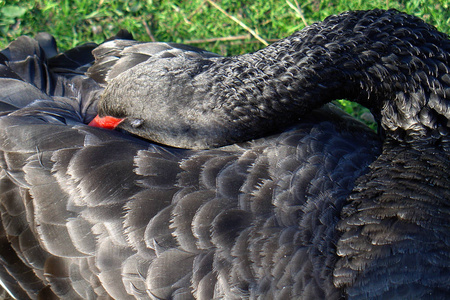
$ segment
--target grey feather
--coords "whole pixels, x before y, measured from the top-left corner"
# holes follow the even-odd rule
[[[450,42],[448,37],[417,18],[392,10],[346,12],[313,25],[256,53],[226,58],[193,47],[176,44],[133,42],[125,31],[99,46],[88,43],[59,54],[51,36],[40,34],[35,38],[19,38],[0,54],[0,279],[18,299],[215,299],[306,299],[446,298],[450,292],[449,183]],[[379,135],[327,102],[342,96],[369,106],[380,125]],[[98,112],[127,118],[118,131],[109,131],[85,125]]]

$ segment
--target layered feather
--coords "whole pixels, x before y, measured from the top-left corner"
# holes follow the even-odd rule
[[[413,93],[406,93],[401,112],[392,109],[399,106],[371,107],[383,117],[386,139],[382,140],[364,125],[330,105],[314,110],[306,107],[307,114],[290,127],[273,135],[210,150],[177,149],[153,143],[122,132],[107,131],[85,125],[94,116],[97,103],[107,85],[126,70],[145,62],[184,57],[214,62],[217,56],[194,48],[171,44],[144,44],[121,39],[128,36],[125,32],[95,49],[91,43],[58,55],[49,37],[20,38],[3,51],[0,67],[0,166],[0,232],[1,252],[0,279],[16,298],[102,299],[154,299],[273,298],[278,299],[401,298],[445,297],[450,289],[448,190],[449,179],[448,94],[450,83],[448,75],[450,43],[446,40],[433,44],[438,33],[431,31],[430,43],[422,22],[396,12],[374,11],[361,20],[361,24],[373,21],[375,14],[385,23],[387,15],[406,24],[404,49],[412,51],[411,63],[425,70],[414,72],[418,82]],[[382,67],[373,66],[373,73],[389,82],[396,79]],[[361,11],[329,19],[330,25],[360,16]],[[377,53],[370,52],[346,63],[358,66]],[[408,48],[407,39],[423,40],[424,46],[419,49]],[[406,128],[404,111],[411,111],[414,126]],[[369,81],[360,83],[376,94],[379,85]],[[416,60],[414,51],[429,57],[441,55],[440,59]],[[391,71],[397,67],[397,57],[391,57]],[[415,20],[420,31],[409,29]],[[330,49],[342,46],[330,44]]]

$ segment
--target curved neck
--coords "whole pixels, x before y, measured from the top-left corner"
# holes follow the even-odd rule
[[[264,78],[258,87],[264,91],[263,97],[254,97],[255,105],[261,106],[261,102],[265,103],[266,113],[272,113],[274,117],[281,111],[294,119],[314,108],[336,99],[346,99],[357,102],[367,107],[379,118],[386,130],[393,131],[399,128],[406,130],[417,130],[422,126],[434,128],[435,124],[423,118],[423,114],[434,114],[430,119],[445,112],[433,111],[448,95],[449,81],[443,78],[448,71],[450,46],[449,38],[417,18],[391,11],[370,11],[333,16],[323,22],[314,25],[253,54],[236,58],[240,64],[248,64],[248,73],[259,73],[257,78]],[[239,80],[246,80],[244,72],[236,75]],[[248,90],[243,89],[241,97],[249,94]]]
[[[212,67],[209,73],[214,74],[216,87],[210,98],[216,99],[216,106],[230,108],[228,121],[231,125],[235,119],[241,121],[242,127],[248,130],[247,136],[264,135],[272,129],[291,125],[297,122],[302,115],[335,99],[346,99],[357,102],[369,108],[381,121],[383,127],[388,131],[405,130],[421,131],[437,127],[436,123],[442,113],[429,107],[429,98],[437,100],[445,97],[447,83],[438,78],[443,75],[447,69],[437,69],[440,64],[448,65],[449,47],[448,37],[440,33],[419,19],[393,11],[372,11],[351,13],[331,17],[253,54],[224,59]],[[243,119],[243,115],[252,115],[250,120]],[[233,107],[234,103],[239,103],[239,107]],[[431,115],[424,119],[423,114]]]

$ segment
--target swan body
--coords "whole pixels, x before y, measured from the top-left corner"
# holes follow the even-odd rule
[[[226,59],[196,48],[175,44],[134,42],[124,31],[102,45],[86,44],[58,55],[50,36],[42,34],[33,39],[22,36],[0,54],[0,240],[0,277],[5,288],[18,299],[216,299],[342,299],[446,298],[450,292],[449,150],[450,44],[448,37],[418,19],[396,11],[353,11],[329,18],[253,54]],[[383,138],[327,102],[337,97],[346,97],[369,106],[382,125]],[[124,118],[119,132],[87,126],[96,113]]]

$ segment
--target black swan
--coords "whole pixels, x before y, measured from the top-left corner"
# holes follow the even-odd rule
[[[450,296],[450,120],[450,38],[417,18],[395,10],[352,11],[330,17],[251,55],[223,58],[203,50],[176,44],[134,42],[125,31],[101,45],[86,44],[57,55],[55,40],[47,34],[18,38],[0,53],[0,218],[0,275],[2,286],[18,299],[194,299],[395,299],[442,299]],[[380,123],[380,135],[327,103],[336,98],[347,98],[369,107]],[[107,130],[86,125],[97,115],[120,118],[119,130]]]

